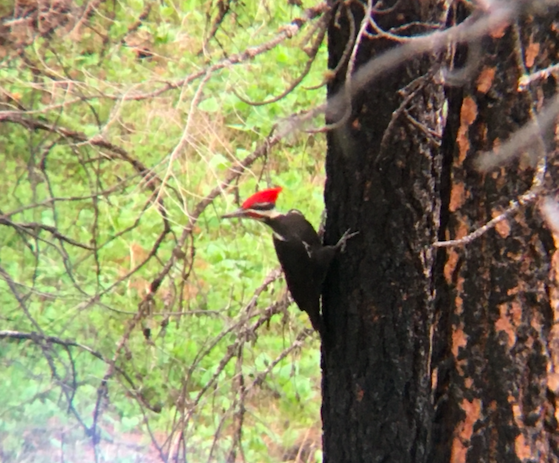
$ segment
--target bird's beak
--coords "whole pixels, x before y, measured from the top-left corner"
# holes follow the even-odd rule
[[[246,217],[247,213],[247,211],[241,208],[239,208],[239,209],[221,216],[222,219],[237,218],[239,218]]]

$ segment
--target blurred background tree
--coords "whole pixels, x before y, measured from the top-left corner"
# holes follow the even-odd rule
[[[197,2],[32,0],[3,6],[0,33],[0,163],[4,180],[1,185],[0,228],[1,369],[0,446],[3,461],[51,461],[55,451],[67,461],[137,458],[156,461],[233,461],[236,455],[250,461],[276,461],[299,454],[313,462],[320,445],[318,343],[299,310],[287,310],[289,303],[269,238],[257,224],[220,223],[219,215],[257,188],[278,184],[286,189],[279,206],[288,210],[296,204],[317,226],[322,206],[324,140],[296,134],[284,139],[286,127],[275,127],[279,120],[324,101],[325,35],[324,6],[277,3]],[[276,104],[250,104],[277,98]]]

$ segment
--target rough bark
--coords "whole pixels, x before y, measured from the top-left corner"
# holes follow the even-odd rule
[[[549,297],[551,262],[554,246],[549,232],[543,227],[537,208],[530,206],[464,247],[450,248],[444,256],[444,264],[438,282],[440,323],[435,327],[440,333],[440,358],[434,362],[436,376],[433,462],[474,462],[557,461],[555,403],[547,387],[547,372],[554,370],[549,342],[554,316]],[[476,168],[476,154],[496,148],[537,113],[546,98],[555,93],[554,83],[534,86],[528,91],[518,92],[518,82],[523,73],[547,67],[557,60],[557,33],[551,29],[553,15],[546,18],[524,18],[521,22],[496,31],[481,40],[482,55],[474,75],[463,87],[449,92],[449,105],[454,111],[453,123],[449,123],[447,150],[449,187],[443,210],[443,239],[461,238],[504,211],[509,204],[531,188],[536,169],[533,156],[538,154],[538,142],[530,155],[524,155],[505,166],[481,174]]]
[[[326,243],[334,243],[347,228],[361,232],[332,267],[323,296],[324,319],[329,335],[322,345],[324,462],[404,462],[557,461],[555,393],[548,385],[551,372],[557,371],[553,348],[554,298],[553,239],[532,205],[465,246],[433,249],[434,241],[460,238],[480,227],[531,187],[536,168],[527,158],[482,175],[474,163],[480,151],[491,150],[531,118],[556,89],[552,78],[524,93],[516,90],[523,63],[532,71],[557,62],[557,36],[551,14],[545,19],[524,18],[480,40],[481,54],[472,62],[478,43],[452,49],[452,65],[469,69],[461,86],[443,88],[441,70],[450,64],[448,52],[420,56],[377,78],[352,99],[350,118],[328,135],[326,202],[327,212]],[[374,16],[383,30],[418,21],[452,25],[468,16],[462,5],[446,11],[444,2],[400,1],[393,13]],[[352,28],[358,32],[365,10],[355,3],[338,7],[329,30],[329,68],[334,69],[342,57]],[[355,62],[355,69],[397,44],[385,38],[363,38]],[[343,89],[347,67],[343,66],[329,86],[330,97]],[[448,117],[442,117],[446,97]]]
[[[324,453],[326,462],[424,461],[427,456],[433,411],[430,402],[430,367],[431,329],[434,312],[433,268],[435,255],[430,247],[438,233],[440,204],[438,188],[442,165],[440,147],[443,125],[442,111],[444,95],[440,77],[442,58],[426,56],[413,60],[384,75],[354,98],[351,117],[344,126],[330,134],[328,140],[326,200],[328,214],[326,239],[333,241],[347,228],[360,231],[329,276],[328,290],[324,296],[324,313],[326,324],[332,335],[323,346],[323,393]],[[398,10],[379,19],[383,28],[420,20],[441,21],[441,5],[434,1],[424,12],[413,9],[414,2],[402,2]],[[329,32],[330,68],[336,67],[347,42],[348,14],[342,8]],[[356,68],[395,44],[382,39],[371,40],[364,37],[356,61]],[[345,71],[343,67],[328,90],[335,95],[341,87]],[[364,14],[364,10],[354,4],[350,12],[358,29]]]

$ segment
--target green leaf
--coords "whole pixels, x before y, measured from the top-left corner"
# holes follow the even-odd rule
[[[217,153],[210,159],[209,163],[212,168],[217,169],[223,170],[227,168],[229,164],[229,160],[226,157],[219,153]]]
[[[211,97],[202,101],[198,106],[199,109],[206,112],[211,113],[219,111],[220,107],[219,103],[215,97]]]

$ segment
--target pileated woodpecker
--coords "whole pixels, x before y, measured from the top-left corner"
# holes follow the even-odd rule
[[[277,256],[285,275],[288,288],[295,302],[301,310],[307,313],[314,329],[324,336],[324,325],[320,312],[320,298],[322,291],[322,286],[331,262],[339,250],[343,250],[347,240],[356,234],[346,232],[335,246],[324,246],[315,230],[300,211],[293,209],[284,214],[275,210],[275,204],[282,187],[278,187],[257,192],[246,200],[238,210],[222,216],[222,218],[248,218],[261,221],[273,230],[273,241]]]

